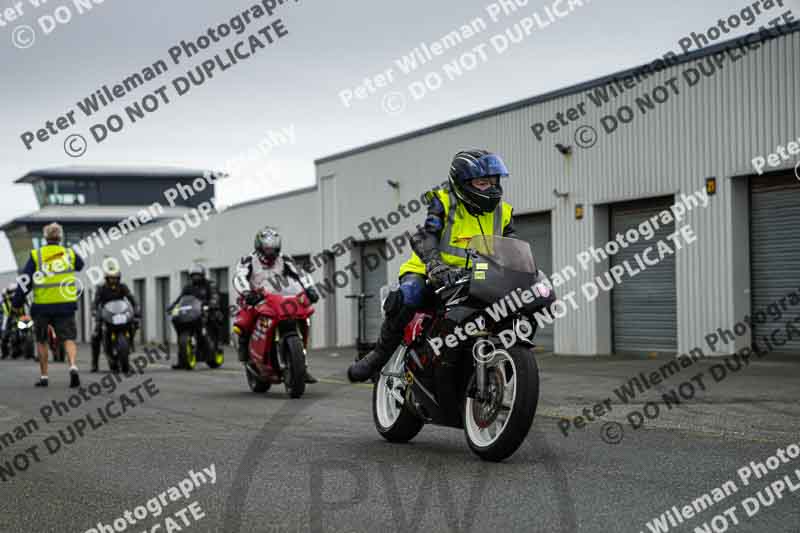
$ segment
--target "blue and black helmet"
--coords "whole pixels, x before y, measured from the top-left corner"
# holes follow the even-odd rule
[[[499,156],[485,150],[476,149],[458,152],[452,160],[449,176],[449,180],[452,190],[465,206],[469,212],[476,215],[491,212],[496,208],[502,197],[502,188],[499,178],[508,177],[509,173],[503,161]],[[479,178],[497,178],[497,183],[485,190],[481,190],[472,186],[471,180]]]

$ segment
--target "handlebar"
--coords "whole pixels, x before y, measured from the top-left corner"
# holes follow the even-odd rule
[[[369,299],[374,298],[374,294],[369,294],[361,293],[363,294],[353,295],[346,295],[345,298],[348,299]]]
[[[468,283],[470,279],[469,274],[470,271],[465,271],[465,275],[452,284],[445,285],[435,290],[435,294],[437,295],[446,290],[463,285]]]

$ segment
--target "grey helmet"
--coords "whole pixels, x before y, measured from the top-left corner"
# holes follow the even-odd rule
[[[275,263],[281,252],[282,240],[280,235],[274,227],[267,226],[257,233],[254,240],[254,248],[261,261],[270,267]]]
[[[193,284],[198,284],[206,278],[206,269],[201,265],[196,263],[192,265],[189,269],[188,274]]]

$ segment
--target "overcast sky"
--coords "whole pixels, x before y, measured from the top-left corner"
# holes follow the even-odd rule
[[[409,94],[408,85],[483,42],[534,12],[546,21],[544,6],[552,6],[553,0],[530,0],[519,12],[491,17],[486,0],[409,0],[397,2],[369,0],[301,1],[280,8],[274,16],[282,19],[289,35],[178,98],[170,84],[172,79],[266,25],[267,17],[254,21],[241,36],[230,35],[192,59],[184,58],[178,66],[169,60],[168,50],[182,40],[194,41],[209,28],[260,2],[253,0],[135,0],[106,0],[80,16],[73,0],[50,0],[37,9],[34,0],[20,0],[23,14],[13,21],[0,17],[0,92],[0,223],[38,209],[30,187],[11,183],[31,169],[70,164],[160,164],[220,169],[236,157],[252,159],[217,190],[222,204],[231,204],[314,184],[313,159],[648,62],[678,48],[677,41],[693,32],[705,32],[721,18],[739,12],[748,2],[732,0],[674,0],[669,2],[633,0],[594,0],[544,29],[537,28],[524,41],[499,54],[489,45],[488,62],[416,102]],[[409,76],[400,73],[394,61],[422,42],[430,43],[480,16],[488,28]],[[104,84],[112,85],[160,59],[168,61],[169,71],[89,118],[77,110],[76,103]],[[165,83],[171,102],[109,137],[99,145],[91,139],[90,126],[147,95]],[[397,72],[393,85],[346,109],[338,94],[391,67]],[[70,110],[75,110],[76,125],[27,151],[19,137],[25,131],[34,131]],[[73,132],[89,138],[87,152],[79,159],[68,157],[62,143]],[[47,20],[59,6],[68,6],[72,19],[51,29]],[[15,268],[5,236],[0,237],[0,271]],[[383,95],[396,90],[406,95],[407,105],[402,113],[386,113],[383,103],[395,110],[400,101]],[[23,45],[30,42],[29,30],[18,25],[29,25],[36,34],[32,47],[21,49],[11,45],[15,34]],[[800,0],[786,0],[780,12],[790,9],[800,18]],[[728,38],[754,30],[757,26],[736,29]],[[19,0],[0,0],[1,7],[15,6]],[[283,129],[285,140],[275,134]]]

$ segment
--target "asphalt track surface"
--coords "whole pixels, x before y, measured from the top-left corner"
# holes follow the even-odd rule
[[[564,438],[544,404],[525,445],[503,464],[484,463],[471,454],[461,431],[427,426],[410,445],[387,444],[373,429],[370,386],[346,384],[343,372],[352,355],[345,351],[314,354],[312,364],[320,383],[309,387],[303,399],[289,400],[281,386],[259,396],[250,392],[232,353],[220,370],[172,371],[166,362],[149,366],[143,375],[125,379],[113,394],[106,391],[46,424],[42,420],[41,407],[70,398],[65,366],[52,365],[49,389],[33,388],[38,372],[31,361],[0,361],[0,435],[33,418],[40,429],[0,449],[0,466],[38,443],[40,458],[0,484],[0,532],[87,532],[123,516],[195,473],[213,465],[217,481],[199,486],[186,498],[168,504],[159,515],[126,525],[125,531],[291,532],[298,531],[401,531],[650,532],[647,523],[673,506],[682,507],[731,479],[741,490],[670,531],[691,531],[736,505],[738,525],[729,524],[728,532],[800,532],[800,489],[783,497],[748,519],[739,502],[800,466],[800,458],[744,488],[736,471],[751,461],[762,461],[790,442],[784,438],[728,437],[710,433],[662,428],[628,432],[619,444],[606,444],[595,431]],[[130,395],[135,406],[50,455],[43,439],[123,394]],[[147,380],[158,392],[139,398],[130,390]],[[199,520],[184,511],[182,520],[173,514],[193,502],[203,510]],[[102,379],[103,374],[82,373],[83,385]],[[542,397],[548,394],[548,370],[542,370]],[[787,416],[784,424],[797,426],[797,418]]]

